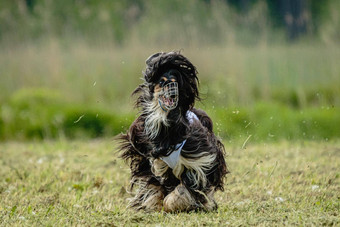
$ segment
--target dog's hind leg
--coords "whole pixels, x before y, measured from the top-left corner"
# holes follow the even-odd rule
[[[184,185],[180,184],[169,194],[164,198],[163,207],[164,205],[164,211],[168,212],[185,211],[194,210],[197,205],[194,198],[193,198],[191,194],[188,190]]]

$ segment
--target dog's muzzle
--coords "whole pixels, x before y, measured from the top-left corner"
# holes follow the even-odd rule
[[[176,82],[172,82],[165,84],[159,94],[159,99],[158,97],[159,104],[164,111],[168,111],[172,110],[176,108],[178,104],[178,98],[179,94],[178,87],[178,83]]]

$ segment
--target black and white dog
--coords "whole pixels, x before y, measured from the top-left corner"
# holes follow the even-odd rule
[[[194,108],[195,100],[199,100],[197,71],[193,64],[186,58],[178,52],[171,52],[167,53],[157,53],[149,57],[146,62],[146,69],[144,73],[144,82],[135,89],[132,95],[138,95],[136,107],[140,109],[140,114],[130,127],[127,133],[119,136],[122,158],[130,163],[131,177],[131,190],[135,187],[137,188],[135,196],[129,201],[131,207],[148,211],[158,211],[163,210],[167,212],[198,210],[213,210],[218,208],[213,196],[216,190],[223,190],[224,177],[228,172],[224,157],[224,147],[221,141],[213,134],[213,122],[204,111]]]

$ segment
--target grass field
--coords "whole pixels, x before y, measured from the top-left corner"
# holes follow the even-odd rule
[[[340,226],[340,44],[339,1],[307,1],[306,5],[315,4],[303,14],[309,25],[307,34],[293,42],[285,41],[284,28],[278,28],[270,15],[270,1],[239,1],[243,4],[252,2],[252,10],[243,12],[222,3],[238,1],[87,1],[7,1],[0,5],[0,226],[240,226]],[[215,194],[219,207],[217,211],[172,214],[163,212],[147,213],[127,209],[129,174],[128,165],[119,159],[112,137],[126,130],[135,118],[138,110],[133,109],[134,99],[130,95],[141,80],[147,57],[157,52],[179,50],[198,68],[202,101],[194,106],[204,109],[213,120],[215,133],[223,139],[227,152],[227,160],[231,174],[227,176],[225,191]]]
[[[340,208],[340,174],[339,170],[340,156],[340,141],[318,142],[299,142],[291,143],[283,141],[269,144],[260,143],[243,147],[227,144],[227,159],[231,173],[228,177],[225,192],[218,192],[216,196],[219,207],[216,212],[181,213],[177,214],[136,212],[126,208],[128,195],[126,189],[129,182],[129,173],[127,165],[120,160],[115,152],[113,140],[92,140],[92,141],[14,142],[5,142],[0,144],[0,225],[11,226],[55,226],[74,225],[97,226],[141,226],[145,225],[156,226],[236,226],[254,225],[267,226],[281,225],[318,226],[339,226],[340,222],[339,212]]]

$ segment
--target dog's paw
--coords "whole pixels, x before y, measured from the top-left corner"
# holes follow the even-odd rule
[[[187,211],[195,207],[195,200],[190,193],[186,188],[184,185],[181,184],[176,187],[174,191],[173,191],[164,198],[163,207],[164,205],[164,211],[167,212],[172,212]]]
[[[137,210],[154,211],[161,211],[163,207],[163,203],[164,195],[160,186],[152,185],[147,185],[149,186],[139,188],[135,197],[131,198],[129,203],[129,207],[133,207]]]

